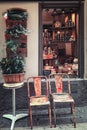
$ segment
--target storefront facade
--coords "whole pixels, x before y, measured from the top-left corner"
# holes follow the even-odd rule
[[[3,16],[2,15],[3,12],[10,8],[21,8],[26,9],[28,13],[28,17],[27,28],[28,28],[30,33],[29,34],[27,37],[27,57],[25,57],[26,62],[25,67],[26,74],[25,75],[25,85],[26,86],[26,80],[28,76],[32,76],[41,75],[43,74],[43,40],[42,35],[43,31],[42,20],[42,11],[44,8],[48,8],[51,6],[53,9],[56,5],[56,8],[59,8],[63,6],[64,8],[64,3],[65,1],[60,2],[60,7],[59,6],[58,1],[49,2],[45,1],[44,2],[36,1],[17,2],[8,2],[4,1],[6,2],[0,2],[0,59],[6,55],[6,49],[4,36],[4,32],[6,28]],[[79,68],[79,74],[78,78],[72,78],[71,80],[71,84],[72,96],[74,97],[76,104],[77,105],[83,103],[87,103],[85,100],[87,93],[87,57],[86,59],[87,53],[87,0],[83,1],[79,0],[75,1],[73,1],[74,3],[73,5],[71,0],[70,0],[66,2],[70,3],[69,5],[77,6],[75,7],[78,8],[79,12],[79,21],[78,44],[79,42],[78,50],[79,64],[78,62]],[[2,84],[1,84],[0,89],[0,93],[1,99],[5,99],[0,102],[1,105],[0,106],[3,106],[0,110],[3,111],[3,109],[7,108],[7,110],[11,108],[11,107],[8,102],[10,102],[11,98],[11,93],[7,92],[10,90],[7,90],[3,89]],[[22,102],[19,101],[20,106],[18,104],[17,107],[19,109],[27,109],[27,91],[26,87],[23,86],[17,94],[18,100],[21,99]],[[0,83],[4,83],[3,82],[3,80],[1,70],[0,72]],[[68,4],[65,4],[66,8],[67,6]],[[8,104],[6,106],[6,100]],[[19,93],[21,93],[20,97],[19,94]]]
[[[78,77],[83,79],[87,77],[87,68],[86,70],[87,62],[86,57],[87,53],[86,48],[87,48],[86,43],[87,38],[86,37],[87,32],[86,23],[87,22],[86,13],[87,7],[86,9],[87,2],[86,0],[84,1],[78,1],[80,0],[73,2],[75,4],[72,4],[72,1],[56,1],[51,2],[47,1],[42,2],[38,1],[30,2],[32,1],[20,2],[1,2],[0,7],[0,22],[1,20],[0,26],[3,28],[0,28],[0,36],[1,46],[0,50],[1,52],[0,59],[6,55],[5,52],[5,42],[4,37],[5,25],[4,20],[2,14],[6,10],[10,8],[15,8],[15,7],[27,9],[29,15],[28,20],[27,26],[30,31],[29,36],[28,34],[27,47],[27,57],[25,58],[26,60],[25,70],[26,72],[25,80],[26,80],[28,76],[38,75],[42,75],[43,73],[43,56],[42,54],[43,50],[43,46],[42,41],[43,43],[42,36],[43,31],[42,28],[42,12],[43,8],[62,8],[60,7],[66,8],[70,6],[70,9],[72,6],[78,8],[79,12],[79,21],[78,44],[79,42],[78,51],[78,55],[79,59],[78,63],[79,69],[78,71],[79,75]],[[2,74],[0,74],[1,79],[1,83],[3,81],[2,76]],[[65,2],[65,4],[63,3]]]

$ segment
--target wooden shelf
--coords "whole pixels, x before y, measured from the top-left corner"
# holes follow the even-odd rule
[[[47,66],[53,66],[54,69],[58,71],[58,64],[63,64],[67,61],[67,57],[73,57],[74,47],[76,42],[77,42],[76,38],[77,40],[76,29],[76,16],[75,12],[72,19],[72,14],[71,12],[69,13],[65,13],[68,15],[63,15],[62,13],[60,14],[54,15],[52,20],[53,22],[53,23],[49,25],[48,24],[43,25],[43,53],[48,55],[49,54],[54,55],[52,56],[56,55],[57,58],[53,57],[49,58],[47,57],[43,58],[43,66],[49,65]],[[58,17],[55,17],[56,16]]]

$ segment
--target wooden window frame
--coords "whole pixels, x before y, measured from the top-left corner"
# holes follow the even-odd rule
[[[42,32],[43,28],[42,23],[42,9],[45,8],[59,8],[68,7],[66,8],[70,7],[68,8],[72,7],[76,7],[78,8],[79,18],[79,24],[78,43],[79,43],[78,46],[78,60],[79,58],[78,63],[79,68],[78,71],[78,76],[79,78],[83,78],[84,76],[84,1],[76,1],[72,3],[71,1],[68,1],[68,3],[64,1],[60,1],[62,2],[49,2],[49,5],[48,2],[40,3],[39,4],[39,44],[38,48],[39,48],[38,66],[39,70],[38,71],[38,75],[42,75],[43,73],[43,59],[42,55],[43,49],[43,45],[41,44],[42,42]]]

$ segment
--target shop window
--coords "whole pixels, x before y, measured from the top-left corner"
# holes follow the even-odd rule
[[[65,2],[53,3],[49,2],[49,4],[45,2],[45,3],[40,4],[39,13],[40,11],[40,17],[39,22],[40,20],[40,26],[39,31],[40,35],[39,50],[40,57],[39,64],[39,75],[42,74],[46,75],[47,76],[51,73],[58,73],[56,72],[68,73],[71,77],[72,78],[78,78],[78,77],[82,78],[84,74],[84,25],[84,5],[83,1],[77,1],[74,3],[73,3],[70,1],[67,2],[69,3]]]
[[[43,9],[42,11],[42,15],[43,31],[43,66],[43,74],[45,74],[46,76],[46,70],[47,72],[47,76],[50,73],[55,73],[59,72],[63,73],[67,73],[72,76],[74,77],[78,77],[78,57],[77,53],[78,49],[77,38],[78,37],[77,34],[78,30],[77,29],[78,21],[78,17],[77,8],[51,8],[47,9]]]

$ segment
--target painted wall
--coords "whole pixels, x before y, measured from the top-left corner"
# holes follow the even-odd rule
[[[27,53],[28,51],[27,56],[25,60],[26,60],[25,71],[26,71],[25,80],[27,77],[28,76],[38,75],[38,3],[34,2],[11,2],[13,3],[9,2],[6,3],[2,2],[4,3],[0,3],[0,59],[5,56],[5,47],[4,32],[6,29],[5,23],[4,19],[2,15],[3,12],[10,8],[15,8],[15,7],[27,9],[29,15],[28,20],[28,26],[27,26],[30,31],[31,31],[28,36],[28,40],[27,42],[28,46],[27,50],[28,48]],[[0,81],[2,81],[2,75],[0,71]]]

